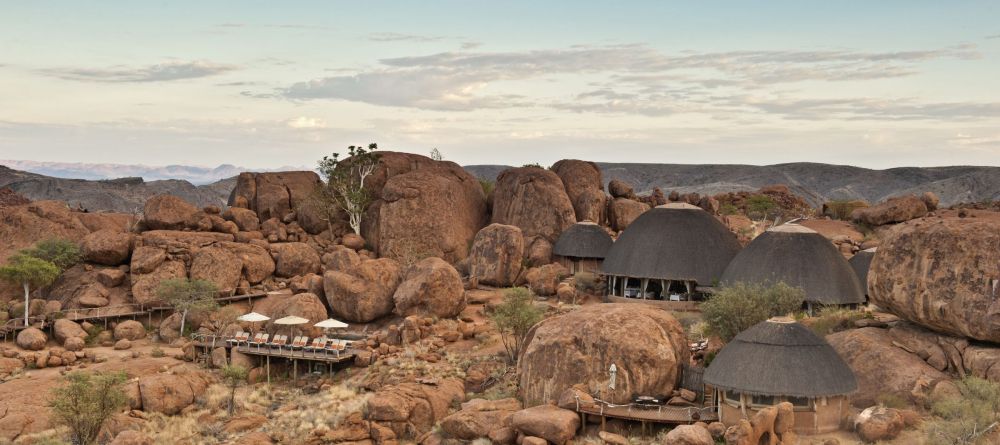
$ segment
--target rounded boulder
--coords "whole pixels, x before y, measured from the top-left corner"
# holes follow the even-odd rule
[[[110,266],[116,266],[124,263],[128,260],[133,241],[132,235],[124,232],[108,229],[93,232],[84,237],[81,244],[81,250],[85,260],[93,263]]]
[[[338,318],[352,322],[366,323],[391,313],[395,305],[393,297],[401,280],[401,270],[393,259],[383,258],[382,259],[361,261],[350,273],[329,270],[324,276],[324,291],[330,308]]]
[[[615,390],[606,392],[605,401],[618,404],[629,403],[633,394],[655,395],[660,396],[669,395],[678,386],[682,365],[688,362],[689,355],[687,339],[680,323],[668,313],[659,309],[632,304],[603,304],[590,306],[542,321],[530,330],[519,360],[521,389],[526,406],[540,405],[556,398],[566,389],[579,384],[589,388],[608,388],[610,375],[609,370],[613,363],[616,367]]]
[[[397,313],[403,316],[415,315],[445,318],[451,318],[457,316],[466,306],[465,292],[461,278],[456,269],[441,258],[431,257],[422,260],[417,263],[406,273],[405,277],[396,290],[393,296]]]

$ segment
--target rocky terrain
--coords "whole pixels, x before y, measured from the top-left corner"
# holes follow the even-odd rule
[[[197,186],[187,181],[174,179],[164,180],[146,181],[138,177],[131,177],[107,180],[66,179],[15,170],[0,164],[0,188],[8,188],[31,200],[57,200],[66,202],[73,207],[87,209],[91,211],[107,211],[129,213],[141,210],[146,200],[157,194],[171,194],[182,198],[197,205],[224,205],[228,196],[234,185],[235,178],[227,179],[204,185]]]
[[[28,312],[36,321],[0,346],[0,443],[64,443],[48,409],[51,393],[66,372],[122,369],[127,373],[128,406],[103,426],[102,444],[235,444],[454,445],[471,442],[513,445],[615,444],[754,445],[764,436],[781,445],[922,444],[923,423],[936,419],[931,401],[960,392],[960,379],[969,375],[1000,383],[997,289],[1000,217],[989,209],[938,209],[941,199],[924,190],[861,206],[841,221],[818,216],[794,185],[777,182],[725,194],[683,193],[607,177],[598,163],[564,159],[549,169],[528,166],[502,170],[490,188],[457,164],[406,153],[384,152],[366,186],[373,199],[358,235],[342,220],[324,221],[306,198],[321,179],[312,171],[239,174],[222,203],[201,204],[169,193],[141,198],[141,214],[81,212],[72,201],[27,200],[9,191],[0,196],[0,261],[38,241],[56,236],[79,243],[83,258],[47,287],[34,290],[26,306],[19,287],[0,286],[0,321]],[[721,339],[707,335],[700,312],[672,312],[640,303],[603,303],[600,278],[570,274],[551,252],[562,231],[580,221],[592,221],[615,237],[646,210],[668,203],[697,205],[747,242],[777,219],[811,217],[801,223],[823,234],[846,257],[877,246],[867,285],[873,305],[863,310],[798,315],[806,326],[833,326],[822,332],[855,373],[859,384],[840,432],[812,437],[796,436],[794,410],[787,402],[768,407],[734,425],[701,422],[648,432],[636,422],[592,419],[583,425],[576,410],[604,402],[629,403],[635,394],[655,395],[672,407],[694,407],[697,394],[683,384],[685,366],[703,367],[724,346]],[[274,359],[268,368],[258,357],[191,340],[249,330],[315,337],[325,332],[311,325],[281,326],[275,320],[292,314],[315,322],[331,317],[350,324],[341,334],[352,340],[353,359],[330,372],[297,373],[302,365]],[[107,325],[68,319],[77,310],[162,307],[157,285],[173,277],[212,281],[223,297],[240,296],[215,310],[191,312],[182,331],[180,313],[168,310],[110,319]],[[540,317],[524,333],[522,348],[513,357],[495,316],[508,302],[509,288],[530,289],[528,305]],[[237,389],[228,388],[220,368],[233,364],[249,370]],[[251,310],[271,318],[255,325],[235,318]],[[617,363],[616,389],[609,394],[607,362]],[[770,207],[762,216],[756,206],[764,198]]]
[[[736,191],[748,191],[774,184],[784,184],[815,207],[832,200],[862,200],[875,203],[894,196],[932,191],[939,196],[944,207],[964,202],[1000,201],[1000,167],[955,166],[951,167],[911,167],[876,170],[847,166],[813,163],[795,163],[764,166],[713,164],[706,165],[634,163],[597,163],[606,182],[617,179],[630,183],[642,194],[658,187],[666,191],[712,195]],[[507,167],[494,165],[474,165],[465,167],[479,178],[491,179]]]

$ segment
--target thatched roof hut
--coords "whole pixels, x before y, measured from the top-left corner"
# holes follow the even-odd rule
[[[767,285],[781,282],[804,289],[807,302],[828,305],[844,305],[865,303],[864,291],[856,275],[839,251],[824,237],[813,230],[797,224],[786,224],[771,229],[757,237],[733,259],[722,276],[721,282],[723,286],[741,282]]]
[[[756,395],[803,397],[814,398],[849,394],[857,391],[857,381],[852,370],[829,344],[806,327],[787,318],[776,318],[759,323],[739,334],[721,350],[704,373],[704,382],[717,388]]]
[[[616,276],[658,280],[671,280],[694,282],[701,286],[710,286],[720,278],[725,268],[741,248],[735,235],[713,216],[700,208],[686,204],[668,204],[647,211],[634,220],[621,234],[608,253],[601,267],[602,273]]]
[[[858,278],[864,292],[867,296],[867,279],[872,260],[874,258],[877,248],[872,248],[860,251],[847,261]]]
[[[604,259],[614,242],[611,237],[603,228],[592,222],[579,222],[563,231],[553,248],[553,254],[558,256],[571,258]]]

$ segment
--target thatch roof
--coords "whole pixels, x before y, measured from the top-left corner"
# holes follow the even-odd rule
[[[603,259],[614,242],[605,230],[595,223],[589,222],[581,222],[575,224],[563,231],[553,248],[553,254],[564,257],[585,258]]]
[[[732,390],[756,395],[810,397],[832,396],[853,393],[858,387],[854,373],[833,348],[824,340],[802,325],[784,317],[761,322],[739,334],[720,351],[705,372],[703,379],[705,383],[724,390]]]
[[[708,212],[693,206],[667,206],[658,207],[645,212],[633,221],[621,234],[609,251],[601,267],[602,273],[613,275],[668,280],[692,280],[703,286],[711,285],[719,279],[727,265],[740,249],[740,245],[735,235]]]
[[[726,269],[720,282],[724,286],[741,282],[766,285],[781,282],[804,289],[807,301],[828,304],[848,304],[863,303],[865,294],[858,278],[842,255],[833,244],[817,232],[797,224],[786,224],[767,231],[756,238],[733,259]]]
[[[858,278],[864,292],[867,296],[867,278],[871,263],[877,248],[872,248],[870,249],[862,250],[855,254],[848,262],[851,267]]]

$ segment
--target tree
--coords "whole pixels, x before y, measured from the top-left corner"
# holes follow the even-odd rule
[[[332,224],[340,211],[347,213],[349,220],[349,225],[356,234],[360,235],[361,229],[361,219],[372,199],[368,190],[364,187],[366,179],[373,173],[379,161],[379,156],[376,152],[378,144],[372,143],[366,148],[359,146],[348,146],[348,157],[341,160],[338,152],[325,157],[318,164],[318,169],[321,175],[325,178],[326,182],[318,188],[314,194],[313,204],[320,210],[328,224]]]
[[[248,377],[248,370],[242,366],[229,364],[221,368],[221,373],[224,380],[231,390],[231,392],[228,407],[228,413],[231,417],[234,411],[234,407],[235,393],[236,389],[246,381]]]
[[[443,157],[441,153],[437,148],[433,148],[430,153],[430,158],[435,161],[442,161]]]
[[[490,317],[496,325],[501,335],[501,339],[507,353],[507,359],[510,364],[515,364],[530,328],[543,319],[543,311],[533,305],[534,294],[527,288],[512,288],[504,291],[503,301],[491,312]]]
[[[64,384],[53,390],[53,397],[49,404],[54,422],[69,427],[72,443],[87,445],[96,444],[101,429],[106,420],[126,406],[127,397],[122,387],[127,378],[125,372],[107,373],[89,373],[77,371],[67,374],[64,378]]]
[[[739,333],[760,322],[776,316],[786,315],[800,309],[805,298],[805,292],[800,288],[790,286],[784,283],[768,286],[756,284],[737,283],[722,288],[701,305],[702,314],[710,334],[718,335],[725,341],[729,341]]]
[[[755,217],[761,220],[767,219],[770,217],[770,213],[776,206],[775,202],[769,196],[761,194],[757,194],[749,197],[747,201],[747,206],[748,216]]]
[[[60,274],[59,268],[51,262],[31,256],[19,253],[9,258],[6,265],[0,268],[0,279],[16,285],[22,285],[24,292],[24,325],[29,326],[30,291],[31,287],[42,287],[51,284]]]
[[[184,278],[173,278],[162,281],[156,288],[156,293],[159,298],[181,312],[181,322],[180,331],[183,336],[186,319],[190,311],[208,311],[217,308],[218,304],[215,298],[218,294],[218,288],[214,283],[203,280],[192,280]]]
[[[82,255],[79,246],[75,243],[66,239],[56,238],[51,238],[37,242],[32,248],[22,250],[20,253],[52,263],[62,272],[80,262]]]

